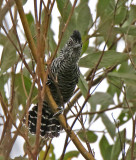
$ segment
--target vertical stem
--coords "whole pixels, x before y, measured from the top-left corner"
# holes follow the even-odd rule
[[[30,30],[26,17],[23,9],[21,0],[15,0],[15,2],[17,6],[18,11],[20,16],[21,21],[24,29],[27,40],[32,53],[36,62],[37,62],[37,54],[35,44],[31,34]]]

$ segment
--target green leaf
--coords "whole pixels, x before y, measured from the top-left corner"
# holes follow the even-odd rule
[[[123,5],[121,5],[117,10],[117,12],[115,16],[115,24],[120,24],[125,20],[127,13],[127,8]]]
[[[59,29],[59,37],[61,36],[62,32],[62,30],[65,26],[69,16],[72,10],[72,5],[70,0],[56,0],[58,9],[61,15],[61,17],[59,17],[60,22]],[[69,37],[76,28],[76,16],[74,11],[69,22],[67,26],[67,28],[64,33],[63,37],[60,44],[60,49],[62,49],[62,48],[68,39]]]
[[[120,28],[122,27],[118,28],[120,27],[114,27],[114,31],[117,33],[125,34],[133,36],[136,36],[136,26],[132,25],[130,25],[128,26]]]
[[[36,138],[36,136],[31,134],[30,132],[28,137],[29,141],[29,142],[31,146],[34,146]],[[29,151],[28,150],[28,147],[26,141],[23,146],[24,153],[25,152]],[[25,130],[26,132],[26,127]],[[24,129],[24,128],[23,127],[23,129]]]
[[[2,156],[0,156],[0,160],[4,160],[6,159]]]
[[[114,125],[105,113],[101,114],[100,115],[100,116],[102,119],[103,124],[107,127],[106,128],[112,139],[114,139],[115,133],[115,123]]]
[[[100,148],[100,151],[102,156],[104,160],[110,160],[111,155],[111,151],[112,147],[108,142],[107,138],[106,138],[104,134],[101,139],[99,144]]]
[[[54,152],[54,147],[51,143],[50,148],[46,157],[47,160],[56,160]],[[46,151],[43,151],[43,149],[40,153],[38,160],[43,160],[44,156]]]
[[[85,135],[87,139],[87,140],[89,143],[93,143],[97,141],[98,136],[93,132],[88,130],[84,132],[82,129],[81,131],[80,131],[77,133],[81,140],[85,142]]]
[[[121,145],[123,149],[124,142],[125,144],[125,139],[124,134],[125,136],[124,131],[122,131],[119,133],[117,133],[116,141],[115,141],[113,146],[112,149],[111,154],[111,158],[109,159],[114,160],[118,160],[119,158],[119,156],[121,152]],[[120,134],[120,136],[118,135]]]
[[[136,75],[131,73],[125,73],[115,72],[111,72],[113,73],[109,73],[108,76],[110,76],[118,78],[126,83],[130,85],[134,85],[135,87],[136,81]]]
[[[43,160],[45,153],[45,151],[41,150],[39,156],[38,160]]]
[[[92,16],[90,12],[90,10],[88,6],[88,2],[87,1],[85,2],[81,1],[79,5],[76,9],[75,11],[76,11],[77,16],[76,29],[79,30],[82,35],[84,35],[84,33],[88,31],[88,30],[92,24],[93,22]]]
[[[60,44],[60,49],[62,49],[69,38],[72,34],[73,32],[76,28],[76,20],[74,16],[75,15],[73,15],[70,20],[68,24],[67,29],[65,31]],[[63,29],[65,25],[65,21],[64,23],[63,18],[60,18],[59,34],[59,38],[60,37],[62,33],[62,29]]]
[[[16,58],[16,50],[15,48],[8,38],[7,37],[6,44],[5,42],[2,54],[0,67],[1,67],[0,75],[2,75],[2,73],[6,72],[8,69],[14,65],[17,59]],[[9,35],[16,45],[16,38],[12,30],[9,32]]]
[[[133,151],[131,151],[132,149],[131,145],[128,149],[127,153],[126,154],[125,160],[131,160],[132,158],[131,152]],[[136,143],[134,143],[134,145],[133,156],[136,157]]]
[[[126,62],[123,62],[118,70],[118,72],[124,73],[128,73],[135,74],[135,70],[133,66],[130,64],[129,66],[128,61],[124,61]]]
[[[3,97],[6,98],[5,95],[6,97],[5,89],[4,91],[4,86],[7,82],[9,78],[9,74],[3,74],[5,75],[1,75],[0,78],[0,92],[1,92]]]
[[[133,23],[133,22],[136,18],[136,5],[133,5],[131,4],[129,15],[127,22],[127,25],[129,25]]]
[[[108,7],[109,4],[111,0],[99,0],[97,4],[97,16],[99,16],[103,15],[105,11]]]
[[[30,79],[30,73],[26,67],[24,66],[22,70],[23,75],[28,78]],[[34,63],[33,65],[34,62],[30,61],[26,64],[28,65],[30,70],[33,71],[34,67]],[[26,53],[26,52],[25,51],[25,53]]]
[[[25,4],[27,1],[28,0],[23,0],[22,2],[24,6]]]
[[[0,44],[4,46],[6,44],[7,40],[7,38],[4,34],[0,33]]]
[[[34,19],[31,12],[30,12],[26,14],[26,16],[29,26],[33,23],[34,23]]]
[[[80,78],[78,83],[78,87],[79,87],[84,97],[86,98],[87,93],[88,89],[88,85],[85,79],[84,80],[84,76],[81,74],[80,73]]]
[[[130,114],[130,109],[129,108],[127,109],[123,109],[117,119],[119,120],[119,126],[120,126],[128,122],[132,117],[131,113],[134,115],[136,111],[135,104],[134,102],[133,107],[132,109],[131,107],[131,111],[132,111]],[[131,105],[132,105],[132,104],[131,103]]]
[[[93,94],[89,100],[90,104],[91,104],[91,108],[90,112],[96,111],[97,106],[99,103],[100,107],[101,105],[100,110],[107,109],[109,106],[110,105],[114,104],[113,97],[108,93],[100,92],[96,92],[94,95]],[[92,119],[92,115],[89,115],[89,123]],[[98,114],[95,118],[95,119],[92,120],[96,121],[99,117],[99,115]]]
[[[48,34],[48,38],[49,44],[49,48],[52,54],[53,54],[56,48],[56,43],[54,39],[54,33],[52,29],[50,28],[49,27]]]
[[[119,97],[121,93],[121,89],[118,88],[122,88],[122,84],[119,78],[118,80],[116,77],[108,76],[107,78],[109,85],[108,90],[107,88],[107,92],[113,97],[116,93],[118,97]]]
[[[79,153],[79,151],[69,151],[71,152],[67,152],[64,157],[64,160],[71,160],[75,157],[78,157]]]
[[[65,22],[66,22],[69,16],[70,12],[72,8],[72,6],[70,0],[62,0],[64,1],[60,0],[56,0],[57,4],[57,6],[62,17],[64,21]]]
[[[136,91],[136,86],[131,85],[127,85],[126,90],[126,94],[127,100],[131,102],[131,103],[135,103]]]
[[[79,89],[81,90],[82,94],[84,97],[85,98],[86,98],[88,90],[88,85],[86,80],[85,80],[83,75],[81,74],[80,73],[80,78],[78,84]],[[91,107],[91,111],[96,111],[96,107]],[[89,98],[88,103],[90,103],[91,106],[93,104],[91,103],[91,101],[92,103],[91,98]],[[90,115],[90,121],[93,119],[94,115]]]
[[[121,125],[127,122],[130,118],[131,117],[132,117],[129,113],[131,112],[127,109],[123,110],[122,110],[118,118],[119,122],[119,125]]]
[[[88,49],[89,41],[90,40],[88,40],[84,42],[82,46],[82,51],[81,55]],[[86,36],[82,38],[82,40],[83,42],[86,38]],[[90,47],[89,46],[89,48],[90,48]]]
[[[16,100],[16,102],[18,105],[21,104],[25,105],[26,103],[26,97],[24,89],[24,86],[25,86],[26,91],[29,96],[29,94],[32,83],[30,79],[29,78],[22,75],[23,77],[23,81],[22,80],[20,72],[19,74],[16,74],[15,77],[15,85],[16,97],[17,95]],[[32,96],[33,99],[37,94],[37,88],[34,88]],[[23,82],[24,80],[24,85],[23,87]]]
[[[115,50],[108,50],[110,51],[105,51],[101,62],[100,63],[98,68],[107,67],[113,66],[119,64],[128,59],[128,56],[126,54],[114,51]],[[92,54],[88,54],[88,55],[80,59],[79,64],[80,67],[93,68],[95,67],[98,62],[99,59],[102,53],[102,50],[101,52],[97,52]]]
[[[96,108],[96,105],[100,104],[101,106],[105,106],[106,109],[109,105],[114,104],[113,98],[110,94],[102,92],[96,92],[95,94],[91,96],[91,100],[89,101],[91,101],[91,105],[92,107],[95,106]]]

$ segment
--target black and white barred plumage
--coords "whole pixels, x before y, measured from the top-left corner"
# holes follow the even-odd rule
[[[81,38],[79,31],[74,31],[68,41],[60,52],[60,56],[54,59],[51,65],[50,70],[50,74],[48,75],[48,79],[47,84],[49,87],[53,97],[58,107],[61,107],[64,103],[68,102],[71,97],[78,82],[79,76],[80,74],[78,64],[77,65],[81,52],[82,45]],[[59,136],[59,132],[63,129],[62,128],[57,118],[52,111],[49,105],[44,100],[43,105],[42,114],[41,127],[40,131],[42,136],[46,138],[48,137],[51,138]],[[34,106],[29,112],[28,123],[29,129],[31,133],[35,134],[36,132],[37,114],[38,106]],[[54,83],[55,80],[58,83]]]
[[[41,123],[41,127],[40,132],[42,137],[46,138],[50,137],[51,138],[59,136],[59,132],[63,129],[62,128],[56,116],[53,116],[53,114],[50,107],[48,105],[44,100],[43,105],[42,112]],[[37,105],[33,107],[32,110],[29,111],[28,124],[29,124],[29,131],[33,134],[37,133],[36,132],[37,116],[38,111],[38,107]]]

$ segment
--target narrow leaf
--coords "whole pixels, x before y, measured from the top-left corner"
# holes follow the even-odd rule
[[[76,12],[77,10],[76,14],[77,12],[77,20],[76,24],[77,22],[76,26],[77,30],[79,30],[81,34],[84,34],[86,30],[87,31],[93,22],[92,16],[90,12],[90,10],[88,6],[88,3],[86,2],[87,3],[83,2],[85,3],[80,3],[80,4],[77,9]]]
[[[104,12],[108,6],[110,2],[110,0],[99,0],[97,4],[97,12],[98,16],[101,16]]]
[[[78,87],[79,87],[84,97],[86,98],[87,93],[88,89],[88,85],[82,74],[80,74],[80,78],[78,83]]]
[[[111,155],[111,151],[112,147],[108,142],[108,141],[105,136],[104,134],[101,139],[99,144],[100,148],[101,154],[104,160],[110,160]]]
[[[99,68],[106,67],[108,67],[119,64],[126,60],[127,60],[128,56],[126,54],[114,51],[115,50],[108,50],[110,51],[105,51],[102,60],[99,65]],[[93,67],[97,64],[100,57],[102,53],[103,52],[95,52],[97,53],[89,54],[86,56],[80,59],[79,64],[80,67],[93,68],[95,68]]]
[[[108,117],[105,113],[101,114],[100,113],[100,117],[102,118],[102,121],[106,127],[106,128],[112,139],[114,139],[115,133],[115,126]]]
[[[0,67],[1,67],[0,75],[6,71],[15,64],[16,60],[16,50],[15,48],[8,38],[7,39],[5,42],[2,54]],[[16,38],[12,30],[9,32],[9,35],[12,39],[15,44],[16,44]]]
[[[65,23],[67,20],[69,15],[72,8],[72,6],[70,0],[62,0],[64,1],[60,0],[56,0],[59,11]]]
[[[135,87],[136,81],[136,75],[131,73],[125,73],[115,72],[111,72],[113,73],[109,73],[108,76],[112,76],[124,81],[125,82],[130,85],[134,85]]]
[[[71,152],[67,152],[64,157],[64,160],[71,160],[75,157],[78,157],[79,153],[79,151],[69,151]]]
[[[96,142],[96,141],[98,137],[94,132],[90,131],[89,130],[84,132],[83,130],[82,130],[78,132],[78,136],[79,136],[81,140],[85,142],[85,135],[87,139],[87,140],[89,143],[93,143]]]
[[[108,106],[112,104],[114,104],[113,98],[110,94],[101,92],[96,92],[95,94],[91,96],[91,100],[89,101],[91,101],[91,105],[96,107],[96,105],[100,104],[101,106],[105,106],[107,109],[107,105]]]
[[[122,150],[123,153],[122,149],[124,148],[122,148],[124,143],[125,138],[124,135],[124,131],[121,131],[121,132],[117,134],[116,140],[112,148],[111,155],[111,160],[117,160]]]
[[[114,27],[114,31],[117,33],[119,33],[123,34],[121,33],[133,36],[136,36],[136,26],[133,25],[129,26],[131,25],[124,27],[120,28],[122,27],[118,28],[119,27]]]

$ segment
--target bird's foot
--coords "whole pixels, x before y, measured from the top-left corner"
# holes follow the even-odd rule
[[[62,107],[58,107],[57,110],[58,110],[53,116],[55,117],[60,115],[64,110],[64,108]]]

